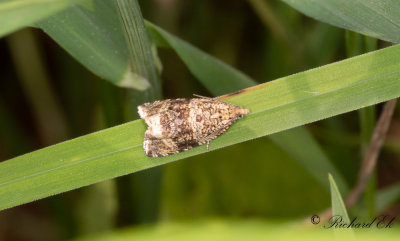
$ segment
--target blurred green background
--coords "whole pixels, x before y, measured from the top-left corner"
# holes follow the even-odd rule
[[[218,217],[235,218],[257,218],[271,220],[301,220],[330,207],[330,194],[308,172],[302,165],[267,136],[251,141],[104,182],[44,199],[0,212],[0,240],[63,240],[93,234],[100,234],[122,227],[161,222],[193,220]],[[29,27],[0,39],[0,160],[5,160],[40,148],[128,121],[122,110],[127,93],[92,74],[40,30]],[[281,1],[225,0],[214,1],[153,0],[140,2],[143,17],[245,73],[260,83],[340,60],[367,51],[367,48],[353,48],[353,53],[346,52],[346,36],[353,34],[306,17]],[[354,185],[365,144],[360,133],[359,116],[355,111],[306,126],[344,177],[350,187]],[[194,77],[175,53],[169,49],[159,49],[158,53],[163,66],[162,79],[163,96],[167,98],[192,97],[193,93],[206,96],[213,96]],[[381,188],[399,181],[399,148],[393,140],[385,145],[378,168],[375,185]],[[399,130],[398,118],[393,121],[390,138],[394,139]],[[385,211],[394,216],[398,215],[400,205],[395,204]],[[29,84],[28,78],[43,78],[44,84]],[[382,42],[378,42],[378,46],[387,46]],[[53,117],[43,120],[42,116]],[[362,210],[363,204],[357,207]]]

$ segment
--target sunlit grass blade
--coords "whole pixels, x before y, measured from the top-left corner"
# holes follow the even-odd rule
[[[372,0],[355,1],[339,0],[322,1],[316,0],[282,0],[303,13],[316,19],[345,29],[350,30],[369,36],[388,41],[398,43],[400,42],[400,37],[398,33],[400,32],[400,17],[399,19],[400,3],[395,0],[376,1]]]
[[[28,26],[41,19],[45,18],[62,10],[74,4],[87,2],[87,0],[72,0],[68,1],[60,0],[26,0],[22,1],[8,0],[0,1],[0,37],[10,33],[23,27]]]
[[[243,90],[236,94],[219,97],[220,99],[249,109],[250,113],[231,127],[227,132],[213,141],[210,146],[211,151],[248,140],[267,135],[357,109],[395,98],[400,97],[400,63],[396,60],[400,54],[400,46],[395,46],[283,78]],[[111,178],[164,164],[191,156],[206,152],[206,147],[202,146],[185,152],[161,158],[150,158],[144,155],[142,145],[144,132],[146,128],[142,119],[88,135],[40,150],[0,163],[0,209],[3,209]]]
[[[148,29],[159,46],[172,48],[181,58],[183,62],[187,65],[190,70],[207,89],[211,93],[218,95],[235,91],[239,89],[256,85],[256,82],[244,74],[186,42],[174,36],[151,23],[147,22]],[[346,191],[346,183],[318,144],[308,132],[301,127],[297,130],[291,130],[284,133],[279,133],[273,136],[272,140],[276,143],[303,166],[329,192],[329,184],[326,179],[327,172],[334,173],[337,177],[338,181],[341,188]],[[308,150],[306,153],[302,150]]]

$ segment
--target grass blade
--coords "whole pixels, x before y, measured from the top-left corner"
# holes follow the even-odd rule
[[[196,76],[201,82],[212,94],[216,96],[232,92],[255,85],[257,83],[241,72],[233,68],[221,61],[209,55],[167,32],[164,30],[149,22],[146,22],[146,25],[150,35],[151,35],[158,46],[170,47],[173,48],[180,57],[185,63],[194,76]]]
[[[73,0],[69,1],[57,0],[26,0],[22,1],[8,0],[4,1],[0,1],[0,37],[4,36],[14,31],[24,27],[28,26],[41,19],[45,18],[62,10],[74,4],[86,2],[86,0]]]
[[[346,207],[343,201],[343,199],[333,177],[330,173],[328,176],[331,188],[332,215],[332,219],[330,219],[328,224],[324,225],[325,228],[333,228],[335,232],[335,235],[341,235],[335,237],[338,239],[351,240],[355,240],[355,237],[353,231],[350,226],[345,228],[341,227],[340,224],[350,225],[351,222],[347,212]],[[336,225],[337,222],[340,225]]]
[[[334,179],[333,179],[332,175],[329,174],[329,179],[331,190],[332,210],[332,216],[340,216],[345,223],[350,223],[350,219],[347,213],[347,211],[344,203],[339,190],[336,184]]]
[[[129,52],[119,18],[118,13],[113,1],[102,1],[94,0],[92,6],[75,6],[68,9],[37,23],[37,26],[41,28],[76,59],[94,73],[118,86],[142,91],[148,89],[150,86],[148,82],[144,77],[132,72],[129,62]]]
[[[388,100],[400,97],[400,63],[396,60],[400,54],[400,46],[395,46],[352,58],[347,60],[290,76],[243,90],[235,94],[221,97],[219,99],[251,109],[250,114],[236,123],[225,133],[211,143],[209,150],[213,150],[277,132]],[[206,147],[202,146],[185,152],[161,158],[150,158],[144,155],[142,145],[144,132],[146,128],[143,120],[137,120],[126,124],[101,131],[46,148],[0,163],[0,209],[3,209],[122,175],[142,170],[206,152]]]
[[[240,88],[253,86],[257,83],[242,73],[213,57],[205,53],[193,46],[152,24],[147,22],[148,29],[158,43],[159,46],[170,47],[179,55],[191,71],[208,90],[215,95],[236,91]],[[329,184],[326,179],[326,173],[334,173],[337,178],[340,186],[343,190],[347,191],[346,183],[341,175],[331,163],[331,162],[323,152],[321,148],[309,133],[305,129],[299,128],[296,130],[292,130],[272,136],[272,140],[308,170],[317,181],[329,191]],[[306,153],[301,150],[309,150]]]
[[[129,54],[129,58],[132,74],[137,74],[137,78],[144,78],[143,83],[148,83],[150,88],[148,88],[149,95],[148,99],[152,100],[160,98],[161,89],[152,53],[149,39],[147,35],[143,19],[138,2],[135,0],[117,0],[116,2],[124,28],[123,32],[127,41],[127,45]]]
[[[392,42],[399,43],[400,41],[400,37],[398,33],[400,32],[400,20],[398,12],[400,11],[400,3],[395,0],[376,1],[372,0],[355,1],[339,0],[321,1],[315,0],[282,0],[294,8],[305,14],[323,22],[325,22],[341,28],[354,31],[365,35]]]

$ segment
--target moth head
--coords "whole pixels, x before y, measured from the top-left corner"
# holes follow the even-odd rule
[[[139,115],[143,120],[147,115],[146,108],[144,106],[140,105],[139,107],[138,105],[138,111]]]

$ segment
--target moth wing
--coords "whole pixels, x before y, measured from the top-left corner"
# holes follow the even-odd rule
[[[143,145],[144,150],[146,155],[150,157],[157,157],[170,155],[178,152],[176,145],[173,141],[172,139],[145,139]]]
[[[138,112],[141,118],[144,119],[147,117],[152,116],[158,114],[162,114],[166,112],[175,108],[178,108],[184,105],[187,105],[190,101],[190,99],[178,98],[180,99],[169,99],[158,101],[151,102],[143,104],[138,106]]]
[[[166,101],[155,101],[153,102],[145,103],[141,105],[138,106],[138,112],[140,116],[142,119],[146,117],[154,115],[161,112],[165,105]]]
[[[162,139],[148,139],[146,138],[143,144],[144,150],[145,150],[145,154],[150,157],[156,157],[165,156],[181,152],[192,148],[199,145],[198,143],[194,141],[190,141],[175,139],[166,138]]]
[[[215,131],[200,139],[199,141],[199,145],[205,144],[206,143],[214,139],[225,132],[235,121],[236,120],[233,120],[226,124],[227,125],[222,126]]]

